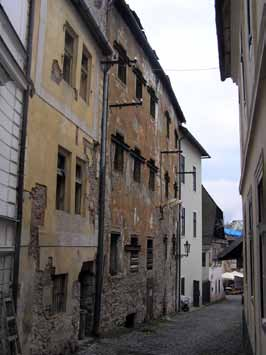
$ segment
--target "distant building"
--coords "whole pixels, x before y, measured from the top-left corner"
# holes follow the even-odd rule
[[[181,260],[181,295],[189,296],[191,300],[192,305],[198,307],[202,302],[202,271],[200,267],[202,255],[202,197],[201,184],[202,168],[201,159],[210,158],[209,154],[205,150],[190,132],[185,127],[181,127],[181,148],[182,152],[181,159],[181,172],[184,170],[185,174],[180,176],[181,200],[181,219],[180,223],[181,233],[181,255],[185,254],[184,246],[187,241],[190,245],[190,251],[187,257],[183,256]]]
[[[265,103],[266,96],[265,85],[265,68],[266,46],[265,37],[266,31],[265,27],[266,19],[266,0],[254,1],[216,0],[216,21],[219,53],[221,81],[231,78],[237,84],[239,96],[240,128],[241,162],[240,192],[242,196],[244,229],[243,246],[245,276],[244,281],[244,319],[245,343],[251,342],[253,353],[257,355],[264,355],[266,351],[266,232],[265,224],[266,220],[266,186],[265,173],[266,127],[265,116],[266,112]]]
[[[219,253],[227,246],[224,234],[223,217],[223,212],[217,205],[203,185],[202,188],[202,284],[203,304],[219,300],[224,297],[224,292],[222,276],[224,271],[222,263],[218,258]]]

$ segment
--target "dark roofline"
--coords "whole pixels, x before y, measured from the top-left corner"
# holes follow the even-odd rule
[[[225,41],[224,36],[223,15],[223,9],[225,1],[226,0],[215,0],[215,11],[216,27],[218,46],[219,60],[220,76],[222,81],[224,81],[230,76],[226,72],[225,55],[226,57]]]
[[[203,184],[202,185],[202,189],[204,189],[206,193],[207,193],[209,197],[213,202],[216,206],[222,213],[223,215],[223,210],[219,207],[215,201],[209,193]]]
[[[184,115],[178,102],[172,87],[169,77],[165,73],[158,60],[157,56],[155,52],[151,47],[148,41],[135,16],[132,12],[130,8],[124,0],[114,0],[114,4],[117,9],[127,25],[130,29],[136,40],[143,50],[145,54],[148,58],[156,76],[158,76],[167,92],[174,108],[178,120],[182,123],[186,122]]]
[[[182,126],[180,126],[180,131],[189,141],[193,146],[197,148],[197,150],[201,153],[201,157],[204,158],[211,158],[210,156],[198,141],[191,133],[186,127]]]
[[[103,54],[107,56],[112,54],[113,51],[106,37],[100,28],[98,24],[91,13],[91,12],[85,2],[85,0],[71,0],[72,4],[74,5],[85,24],[88,28],[91,34],[99,46]]]

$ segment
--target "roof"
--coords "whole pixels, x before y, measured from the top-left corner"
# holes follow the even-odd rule
[[[210,158],[210,156],[206,151],[201,145],[198,141],[191,133],[188,129],[183,126],[180,126],[180,131],[189,141],[200,153],[202,158]]]
[[[220,72],[221,80],[223,81],[231,76],[231,42],[230,29],[231,31],[230,24],[230,0],[215,0],[216,23],[216,27],[218,44],[219,60]]]
[[[238,259],[242,257],[243,251],[243,238],[239,238],[234,241],[217,256],[218,260],[229,260]]]
[[[91,34],[99,46],[102,51],[104,55],[111,55],[113,51],[111,45],[110,45],[108,40],[105,35],[100,28],[98,24],[88,7],[85,0],[71,0],[71,1],[79,13],[79,14],[88,28],[91,33]]]
[[[202,184],[202,234],[203,246],[209,245],[215,240],[225,240],[224,234],[223,215],[223,211],[219,208],[215,202]]]
[[[224,231],[225,235],[231,236],[237,238],[241,238],[243,236],[243,232],[242,231],[226,228],[224,228]]]
[[[142,48],[150,63],[156,76],[160,79],[169,97],[172,104],[178,120],[182,123],[186,122],[184,115],[178,102],[174,92],[169,78],[164,71],[159,62],[155,51],[151,47],[143,30],[142,26],[138,17],[135,12],[132,11],[127,3],[123,0],[114,0],[114,4],[116,8],[131,31],[136,40],[140,46]]]

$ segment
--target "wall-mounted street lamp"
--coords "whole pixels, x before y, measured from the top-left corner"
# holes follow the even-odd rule
[[[187,240],[184,244],[184,246],[185,254],[180,254],[180,257],[188,257],[188,256],[190,252],[191,245]]]

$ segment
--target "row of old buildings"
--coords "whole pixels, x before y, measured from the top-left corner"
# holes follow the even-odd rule
[[[243,332],[247,350],[250,345],[252,354],[261,355],[266,354],[266,295],[265,262],[266,258],[265,219],[265,151],[266,147],[265,100],[266,93],[265,78],[265,57],[266,51],[265,40],[266,30],[265,26],[266,20],[266,2],[262,0],[233,1],[227,0],[216,0],[216,21],[219,53],[221,80],[230,78],[238,85],[239,101],[240,143],[241,149],[241,175],[239,189],[242,196],[243,206],[244,231],[243,246],[243,261],[245,273],[244,284],[244,297]]]
[[[210,156],[184,125],[185,119],[169,80],[148,41],[138,17],[123,0],[0,0],[0,268],[0,353],[34,355],[58,354],[74,352],[79,339],[123,325],[129,327],[135,324],[180,310],[180,294],[191,296],[194,306],[202,304],[202,208],[201,159]],[[213,215],[213,226],[223,217]]]

